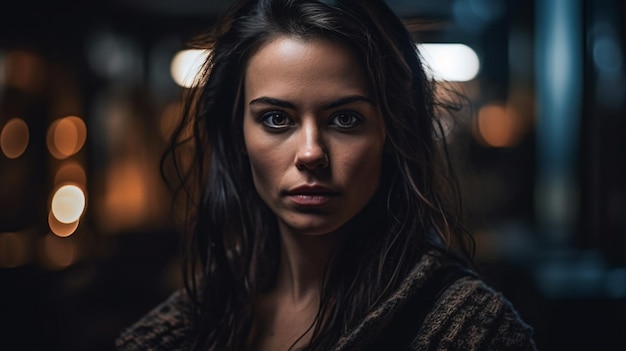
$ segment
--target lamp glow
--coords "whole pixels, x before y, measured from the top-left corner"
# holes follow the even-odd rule
[[[464,82],[472,80],[477,76],[480,69],[480,61],[475,51],[467,45],[455,43],[425,43],[417,46],[420,53],[430,71],[427,71],[432,79],[454,82]]]
[[[24,153],[28,146],[29,140],[29,128],[25,121],[19,118],[11,118],[0,131],[0,150],[7,158],[14,159],[19,157]]]
[[[170,68],[170,72],[174,80],[179,86],[188,88],[193,86],[195,80],[208,56],[209,51],[205,50],[192,49],[188,50],[182,50],[177,53],[172,60]]]
[[[78,187],[74,185],[66,185],[59,188],[55,193],[52,200],[51,210],[55,218],[60,222],[66,224],[76,222],[82,214],[85,208],[85,196],[82,190]]]

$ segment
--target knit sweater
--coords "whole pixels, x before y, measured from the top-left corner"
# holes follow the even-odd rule
[[[437,298],[423,318],[423,322],[409,338],[410,350],[536,350],[532,335],[532,328],[524,322],[510,302],[500,292],[496,291],[474,275],[466,275],[451,283]],[[136,351],[141,350],[162,351],[188,350],[188,336],[190,329],[189,300],[181,290],[174,293],[166,300],[130,327],[124,330],[116,341],[116,348],[121,351]],[[373,310],[354,328],[341,337],[334,348],[335,351],[350,351],[366,349],[371,344],[373,336],[380,337],[379,331],[401,312],[411,297],[423,291],[422,287],[430,280],[434,279],[434,273],[442,264],[442,260],[435,255],[425,255],[403,282],[396,292],[377,308]]]

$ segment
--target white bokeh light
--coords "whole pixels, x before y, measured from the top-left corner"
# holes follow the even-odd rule
[[[82,214],[85,208],[85,195],[81,189],[74,185],[66,185],[59,188],[55,193],[52,199],[51,210],[55,218],[60,222],[66,224],[76,222]]]
[[[427,67],[427,71],[432,79],[454,82],[464,82],[472,80],[477,76],[480,69],[480,62],[478,56],[474,50],[467,45],[456,43],[426,43],[417,45],[418,49],[424,60]]]
[[[192,86],[206,59],[209,53],[207,50],[189,49],[191,50],[184,50],[180,51],[173,57],[170,68],[172,77],[179,86],[188,88]]]

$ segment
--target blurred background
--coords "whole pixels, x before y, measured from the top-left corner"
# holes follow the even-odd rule
[[[209,27],[230,2],[211,0],[62,0],[51,2],[20,0],[0,4],[0,350],[112,350],[115,336],[180,286],[177,236],[169,219],[169,194],[159,175],[158,162],[179,110],[179,93],[202,53],[183,51],[189,38]],[[626,350],[626,219],[625,30],[626,6],[621,0],[438,0],[387,0],[421,41],[420,49],[429,62],[434,78],[442,78],[471,99],[474,108],[446,121],[448,138],[458,169],[477,242],[477,257],[491,283],[512,301],[524,319],[534,327],[537,345],[543,350]]]

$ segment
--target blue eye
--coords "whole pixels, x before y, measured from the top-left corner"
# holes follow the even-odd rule
[[[278,111],[273,111],[265,113],[261,116],[261,120],[263,124],[270,128],[276,129],[280,129],[289,127],[289,126],[294,124],[287,115],[282,112]]]
[[[341,111],[334,114],[331,118],[331,122],[330,124],[342,129],[348,129],[353,128],[357,126],[363,122],[363,118],[357,113],[349,111]]]

